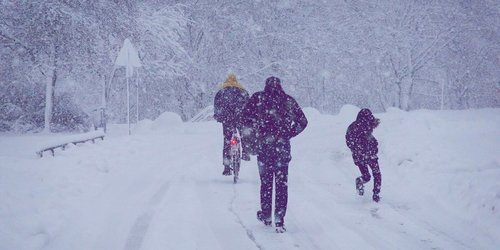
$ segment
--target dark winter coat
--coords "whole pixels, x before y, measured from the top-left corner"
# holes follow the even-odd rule
[[[266,81],[266,85],[264,91],[257,92],[252,95],[244,109],[243,115],[246,125],[254,130],[258,146],[258,155],[271,160],[279,158],[285,161],[290,160],[290,139],[296,136],[306,128],[308,122],[302,110],[295,99],[285,93],[281,86],[279,78],[273,77],[269,77]]]
[[[366,159],[376,157],[378,150],[378,143],[376,139],[372,136],[373,129],[377,127],[380,121],[374,117],[372,113],[369,109],[363,109],[359,111],[356,119],[348,128],[346,134],[346,143],[353,153],[354,156],[362,157]]]
[[[230,75],[223,86],[223,88],[217,92],[214,101],[214,116],[215,120],[221,123],[231,126],[238,126],[241,122],[241,117],[242,111],[249,98],[248,92],[236,82],[236,78],[233,79],[232,75]]]

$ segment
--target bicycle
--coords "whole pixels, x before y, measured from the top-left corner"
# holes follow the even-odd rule
[[[235,184],[236,184],[239,178],[239,174],[241,159],[240,138],[240,137],[237,131],[234,131],[231,138],[230,143],[230,168],[234,175],[234,179],[233,180]]]

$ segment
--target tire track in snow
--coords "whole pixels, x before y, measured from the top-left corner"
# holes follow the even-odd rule
[[[233,204],[236,204],[237,198],[234,194],[234,190],[231,190],[229,185],[234,186],[233,182],[220,179],[208,179],[204,180],[198,180],[196,184],[196,189],[201,203],[204,204],[204,214],[211,234],[217,244],[212,245],[213,249],[261,249],[259,250],[267,249],[257,240],[253,241],[247,234],[253,235],[255,240],[255,233],[243,223],[242,217],[237,214]],[[231,236],[229,240],[226,237]]]
[[[465,249],[469,249],[473,248],[469,246],[465,243],[460,240],[459,240],[440,230],[435,226],[426,221],[419,219],[415,219],[419,221],[414,221],[414,223],[418,223],[423,225],[421,226],[426,229],[428,232],[441,239],[446,239],[450,242],[454,243],[457,245],[461,246]],[[385,202],[394,212],[405,218],[409,220],[416,217],[404,212],[406,210],[410,210],[404,206],[398,205],[397,203],[391,202]],[[432,244],[432,239],[423,239],[420,241]],[[434,248],[437,249],[442,249],[440,248]]]
[[[230,201],[228,210],[235,216],[237,222],[245,231],[247,236],[255,245],[259,249],[276,249],[277,245],[281,247],[278,249],[322,249],[314,241],[309,234],[304,234],[304,230],[296,235],[293,231],[288,231],[282,234],[275,233],[273,227],[271,234],[266,233],[262,235],[261,232],[256,232],[252,231],[249,227],[245,225],[244,221],[240,215],[235,208],[236,201],[239,196],[239,194],[236,188],[236,185],[233,185],[233,194]],[[257,240],[257,238],[260,238],[263,237],[267,240],[271,240],[278,244],[272,244],[272,246],[266,246]],[[290,225],[294,225],[297,224],[295,219],[293,217],[290,221]],[[260,225],[267,230],[270,228]],[[288,247],[283,248],[286,244]],[[269,238],[266,236],[272,236]]]
[[[304,184],[299,186],[305,190],[305,193],[314,193],[315,195],[306,197],[302,196],[308,200],[307,204],[322,204],[322,207],[308,207],[312,211],[316,211],[315,214],[322,215],[320,218],[326,219],[322,223],[330,223],[342,229],[338,232],[345,238],[333,243],[341,248],[346,246],[345,239],[349,238],[354,239],[359,243],[356,247],[360,247],[364,245],[370,246],[368,245],[374,246],[374,248],[383,248],[384,239],[379,239],[373,235],[359,229],[365,223],[362,219],[363,213],[357,214],[356,218],[349,216],[352,219],[347,219],[346,216],[350,213],[343,213],[347,210],[343,210],[339,207],[335,207],[327,202],[325,204],[324,200],[334,200],[335,197],[331,197],[329,193],[324,192],[319,186],[312,186]],[[395,246],[385,246],[385,248],[392,248]],[[371,217],[373,215],[365,215]]]
[[[194,163],[197,162],[197,157],[192,158],[188,158],[180,164],[184,167],[176,167],[173,173],[170,169],[170,178],[162,184],[158,190],[152,195],[148,203],[147,209],[140,215],[136,219],[128,234],[125,243],[124,250],[136,250],[141,249],[146,235],[160,203],[163,201],[166,195],[177,180],[185,178],[188,173],[190,173],[195,165]],[[175,155],[182,154],[186,148],[193,148],[189,141],[189,147],[182,145],[173,148],[166,146],[159,152],[149,153],[151,154],[146,156],[154,156],[161,155],[163,159],[169,159],[170,156]],[[147,148],[154,144],[149,141],[143,145],[141,144],[136,150],[140,152],[145,152],[148,150],[142,150],[143,148]],[[153,140],[153,142],[156,140],[167,141],[164,137],[160,136]],[[163,151],[168,148],[168,152],[166,155]]]
[[[175,181],[175,180],[184,179],[189,171],[192,167],[186,168],[181,168],[182,172],[177,169],[173,174],[169,180],[165,181],[155,193],[151,197],[148,203],[148,209],[139,216],[138,216],[130,230],[126,240],[124,250],[139,250],[142,246],[147,232],[151,224],[151,222],[156,212],[157,207],[164,199],[166,195]],[[187,164],[188,166],[192,166],[194,164]]]
[[[152,196],[149,202],[150,209],[149,209],[137,218],[128,235],[124,249],[127,250],[136,250],[140,249],[143,243],[146,234],[150,225],[152,219],[155,213],[155,209],[162,200],[165,195],[170,187],[170,181],[163,183],[159,190]]]
[[[404,223],[405,231],[401,232],[404,235],[399,235],[402,242],[405,238],[407,233],[406,230],[410,230],[410,233],[420,235],[417,237],[425,237],[419,241],[423,245],[420,247],[428,247],[432,249],[442,249],[440,245],[446,244],[449,247],[450,242],[452,244],[453,248],[462,249],[461,247],[468,248],[462,243],[437,230],[430,225],[405,213],[395,205],[384,200],[384,201],[378,204],[372,204],[376,207],[371,207],[368,211],[371,218],[379,220],[384,219],[386,226],[390,226],[394,230],[391,232],[398,232],[397,228],[394,225],[396,221],[396,218]],[[335,216],[335,220],[339,222],[347,228],[360,235],[363,239],[367,239],[370,244],[376,243],[382,245],[380,239],[374,238],[372,235],[357,229],[351,225],[342,217]],[[324,197],[332,197],[329,199],[334,200],[339,199],[331,193],[326,191],[327,189],[322,188],[318,185],[302,185],[309,193],[313,192]],[[315,199],[318,203],[322,200],[317,196],[312,196],[308,199]],[[384,212],[384,217],[393,218],[388,220],[383,218],[380,213],[381,207]],[[335,211],[329,204],[324,204],[325,207],[330,207],[328,210]],[[356,209],[362,209],[359,211],[366,209],[361,206],[356,206]],[[312,180],[311,178],[306,176],[306,180]],[[433,236],[429,239],[426,237]]]
[[[246,227],[238,213],[235,211],[234,206],[235,201],[237,197],[237,193],[235,185],[233,185],[233,195],[231,199],[229,207],[229,211],[236,217],[237,221],[245,231],[247,235],[247,236],[255,245],[258,249],[263,250],[265,249],[256,239],[252,231],[247,227]]]
[[[184,178],[187,172],[185,168],[177,169],[175,170],[167,182],[166,180],[155,193],[151,197],[148,203],[148,208],[139,216],[136,219],[128,234],[125,245],[124,250],[136,250],[141,249],[146,235],[151,224],[151,222],[156,212],[156,209],[170,189],[172,185],[172,181],[180,178]],[[181,152],[183,147],[179,147],[169,152],[170,155],[175,154],[178,152]]]
[[[294,237],[292,237],[295,241],[294,246],[296,246],[298,248],[302,247],[300,246],[302,245],[296,242],[304,242],[308,241],[310,243],[308,247],[308,248],[305,249],[311,249],[310,246],[313,249],[321,249],[317,244],[312,238],[310,235],[311,234],[306,234],[303,233],[299,234],[293,234]],[[294,225],[301,224],[306,225],[300,221],[296,217],[292,215],[288,215],[289,219],[288,221],[289,221],[288,225]],[[300,241],[296,240],[298,239],[302,239]]]

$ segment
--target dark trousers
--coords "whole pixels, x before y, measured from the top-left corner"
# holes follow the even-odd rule
[[[261,210],[264,218],[269,221],[271,220],[272,206],[273,182],[274,181],[276,190],[275,199],[275,208],[274,213],[275,223],[283,223],[287,208],[288,194],[288,161],[284,162],[263,160],[258,158],[259,172],[261,181],[260,196]]]
[[[241,141],[245,138],[241,138],[241,126],[236,125],[232,124],[224,124],[223,122],[223,137],[224,135],[223,142],[223,165],[225,166],[229,166],[230,164],[230,147],[231,149],[230,142],[232,136],[235,131],[239,131],[240,133],[240,143],[242,146],[242,153],[246,155],[246,152],[245,141]]]
[[[369,182],[371,178],[370,171],[369,173],[368,167],[370,167],[371,168],[374,180],[374,185],[373,192],[374,194],[378,194],[380,193],[381,185],[382,180],[377,157],[364,157],[360,155],[357,155],[353,154],[353,158],[355,163],[358,167],[361,173],[360,179],[362,180],[363,184]]]

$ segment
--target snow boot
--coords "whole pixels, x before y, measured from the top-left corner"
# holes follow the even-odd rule
[[[286,232],[286,228],[285,228],[283,223],[277,223],[275,224],[276,228],[275,229],[276,233],[282,233]]]
[[[263,222],[265,226],[271,226],[272,222],[271,220],[267,218],[268,219],[264,218],[262,211],[258,210],[260,211],[257,211],[257,219],[262,222]]]
[[[364,188],[362,179],[363,178],[359,177],[357,178],[356,179],[356,190],[357,190],[359,195],[362,196],[363,196],[364,192]]]
[[[224,172],[223,170],[222,175],[226,176],[230,176],[232,174],[231,171],[231,170],[229,166],[225,166],[224,168]]]
[[[380,200],[380,196],[377,194],[373,194],[372,198],[373,200],[374,201],[378,203]]]

